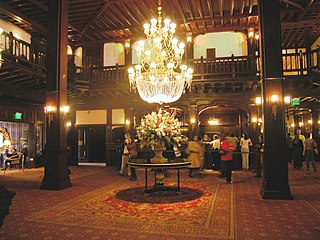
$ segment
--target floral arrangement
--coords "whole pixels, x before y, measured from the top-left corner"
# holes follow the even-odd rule
[[[144,116],[141,121],[141,125],[137,129],[137,138],[141,141],[140,148],[152,146],[153,147],[158,144],[166,143],[172,145],[180,145],[181,138],[181,134],[180,123],[177,118],[175,118],[176,112],[170,113],[161,109],[157,112],[159,113],[153,112]]]

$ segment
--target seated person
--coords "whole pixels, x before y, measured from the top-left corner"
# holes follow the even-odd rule
[[[5,151],[3,164],[3,168],[0,170],[3,170],[7,167],[5,166],[8,160],[13,159],[19,156],[19,155],[16,148],[14,148],[11,144]]]
[[[6,158],[14,157],[18,155],[17,149],[15,148],[11,145],[9,146],[8,147],[8,148],[5,153]]]

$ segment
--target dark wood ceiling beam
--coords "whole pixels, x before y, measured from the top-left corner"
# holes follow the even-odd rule
[[[98,11],[89,21],[84,27],[81,32],[83,35],[87,30],[103,13],[111,4],[115,2],[114,0],[109,0],[111,1],[105,1],[101,8]]]
[[[136,10],[136,12],[140,15],[141,19],[143,19],[144,22],[150,21],[146,19],[144,15],[145,14],[141,12],[139,8],[135,3],[136,2],[131,3],[135,6]],[[159,15],[155,16],[156,17]]]
[[[112,5],[114,6],[110,6],[110,10],[113,12],[114,12],[124,20],[127,24],[128,25],[132,24],[130,22],[124,15],[117,7],[116,5]]]
[[[304,9],[305,8],[300,5],[289,0],[280,0],[283,2],[295,7],[299,9],[304,10]]]
[[[244,14],[245,4],[245,0],[241,0],[240,14]]]
[[[233,16],[234,12],[234,0],[230,0],[230,15]]]
[[[121,2],[122,9],[123,7],[124,9],[129,16],[133,19],[133,22],[134,20],[136,24],[141,25],[139,21],[132,15],[130,10]]]
[[[318,18],[312,20],[308,20],[297,22],[282,22],[281,24],[281,28],[283,29],[300,28],[304,28],[308,27],[319,26],[320,24],[318,20]]]
[[[191,7],[189,0],[187,0],[187,4],[186,4],[188,9],[189,9],[190,16],[192,19],[196,19],[194,17],[194,14]]]
[[[249,0],[249,13],[252,13],[253,7],[253,0]]]
[[[183,19],[183,24],[185,25],[186,29],[188,32],[192,31],[192,30],[189,25],[188,23],[187,25],[187,18],[183,10],[182,4],[181,4],[180,0],[178,0],[178,6],[176,7],[179,11]],[[174,3],[175,5],[175,0]]]
[[[26,25],[31,27],[36,31],[41,32],[39,33],[45,34],[47,31],[46,27],[45,27],[27,16],[11,7],[6,4],[0,2],[0,12],[2,12],[6,15],[17,21],[21,22]]]
[[[250,14],[245,14],[239,15],[241,14],[235,14],[232,16],[224,16],[220,17],[222,16],[212,18],[208,18],[199,20],[194,20],[187,22],[188,24],[202,22],[213,21],[217,21],[232,20],[251,17],[256,17],[258,16],[257,13],[252,13]]]
[[[305,15],[311,6],[314,1],[315,0],[309,0],[308,3],[307,2],[304,8],[304,11],[299,12],[298,15],[297,20],[300,21],[301,21],[301,20]]]
[[[221,18],[224,16],[223,9],[223,0],[220,0],[219,3],[219,8],[220,16]],[[221,25],[224,25],[223,20],[221,19]]]

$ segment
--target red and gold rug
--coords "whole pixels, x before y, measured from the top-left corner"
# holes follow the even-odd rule
[[[235,229],[233,187],[233,185],[228,186],[215,175],[205,175],[206,180],[202,181],[190,179],[184,175],[182,179],[182,186],[181,193],[172,192],[146,195],[143,191],[143,182],[141,181],[126,186],[122,183],[114,183],[96,190],[72,200],[46,210],[27,218],[28,221],[33,221],[74,226],[92,227],[111,230],[155,234],[160,232],[172,236],[183,236],[190,238],[221,238],[234,239],[234,227]]]

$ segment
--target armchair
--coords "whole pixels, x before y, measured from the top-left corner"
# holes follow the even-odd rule
[[[17,154],[13,156],[5,158],[4,163],[4,174],[5,172],[7,167],[7,163],[10,163],[10,170],[12,166],[13,165],[18,165],[20,169],[20,165],[23,172],[24,170],[24,157],[23,153],[19,152],[17,152]]]

